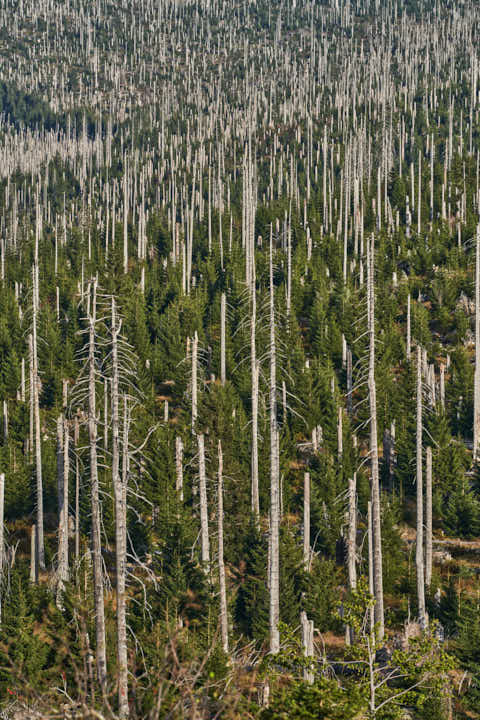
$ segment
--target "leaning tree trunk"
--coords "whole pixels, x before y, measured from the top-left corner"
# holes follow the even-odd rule
[[[116,576],[117,624],[118,695],[119,715],[122,719],[128,717],[129,712],[128,695],[128,673],[126,611],[126,566],[127,544],[126,511],[126,493],[127,471],[125,454],[128,450],[128,407],[125,399],[124,408],[124,446],[124,459],[122,477],[120,475],[120,431],[119,408],[119,373],[118,338],[121,327],[121,321],[117,320],[115,302],[112,297],[112,324],[111,328],[112,338],[112,376],[111,380],[112,392],[112,479],[115,501]]]
[[[423,479],[422,456],[422,358],[420,345],[417,345],[417,417],[416,440],[416,481],[417,485],[416,502],[416,562],[417,584],[418,607],[419,621],[422,628],[426,627],[425,596],[424,559],[423,536]]]
[[[273,279],[273,240],[271,227],[270,240],[270,429],[271,461],[270,516],[270,581],[269,585],[270,593],[269,616],[270,638],[270,652],[274,654],[279,652],[280,647],[279,634],[279,518],[280,514],[279,491],[278,438],[276,412],[276,355],[275,332],[274,294]]]
[[[220,626],[222,642],[222,648],[227,655],[229,651],[228,632],[228,618],[226,588],[225,570],[224,561],[224,533],[223,529],[224,525],[223,510],[223,457],[221,441],[219,439],[218,446],[218,557],[219,579],[220,603]]]
[[[374,283],[374,240],[372,234],[370,249],[368,261],[368,312],[369,334],[369,359],[368,382],[370,417],[371,486],[373,531],[373,560],[375,604],[374,611],[379,640],[384,638],[384,613],[383,588],[380,498],[378,454],[377,419],[375,372],[375,306]]]
[[[106,685],[106,653],[104,599],[103,566],[101,547],[101,530],[97,446],[96,386],[95,334],[96,314],[96,281],[93,281],[93,298],[91,302],[91,313],[89,317],[89,358],[88,421],[91,482],[91,525],[95,616],[96,638],[96,652],[98,680],[103,692]]]

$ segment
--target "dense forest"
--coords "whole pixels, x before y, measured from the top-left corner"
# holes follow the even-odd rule
[[[0,0],[0,715],[6,718],[344,720],[462,720],[480,718],[480,115],[480,6],[476,0],[11,0]]]

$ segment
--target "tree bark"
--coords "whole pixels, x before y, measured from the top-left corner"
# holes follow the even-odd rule
[[[311,553],[310,542],[310,475],[307,471],[304,475],[304,501],[303,508],[304,512],[303,525],[303,556],[304,568],[308,573],[310,569],[310,557]]]
[[[177,435],[176,440],[176,456],[175,460],[176,468],[176,491],[180,502],[183,502],[184,497],[183,490],[183,443],[181,437]]]
[[[425,532],[425,583],[427,588],[430,588],[432,575],[432,503],[432,449],[429,445],[426,450],[426,509]]]
[[[221,298],[221,353],[220,374],[221,384],[225,386],[226,378],[226,297],[225,293],[222,293]]]
[[[112,297],[111,335],[112,339],[112,373],[111,378],[112,400],[112,480],[115,502],[116,577],[117,623],[118,695],[119,717],[124,718],[129,716],[128,693],[128,669],[126,615],[126,565],[127,543],[126,512],[126,486],[128,475],[128,408],[126,398],[124,400],[124,424],[122,477],[120,473],[120,460],[119,373],[118,338],[121,327],[121,321],[117,317],[115,301]]]
[[[40,570],[45,570],[44,531],[43,492],[42,465],[41,436],[39,397],[38,356],[37,349],[38,344],[37,337],[38,292],[38,267],[34,266],[32,271],[33,277],[33,321],[32,344],[33,368],[33,402],[35,437],[36,494],[37,510],[36,514],[37,518],[36,528],[37,536],[37,546],[38,566]]]
[[[375,305],[374,282],[374,239],[372,234],[370,249],[368,261],[368,285],[369,309],[368,313],[369,327],[369,363],[368,380],[370,415],[371,482],[372,509],[373,529],[373,545],[374,549],[373,558],[375,606],[374,611],[379,641],[383,639],[384,635],[383,571],[382,566],[381,521],[378,454],[377,417],[375,371]]]
[[[474,416],[473,439],[473,457],[474,461],[478,461],[478,457],[480,437],[480,224],[477,228],[476,239],[476,256],[475,279],[475,362],[474,385]]]
[[[423,478],[422,455],[422,438],[423,434],[422,423],[422,358],[420,345],[417,345],[417,417],[416,440],[416,481],[417,485],[416,502],[416,560],[417,588],[419,623],[422,628],[426,627],[424,576],[423,522]]]
[[[271,549],[270,570],[270,595],[269,614],[270,636],[270,652],[274,654],[278,653],[280,648],[279,633],[279,518],[280,511],[279,496],[279,478],[276,411],[276,353],[275,330],[274,292],[273,281],[273,247],[272,228],[271,226],[270,239],[270,424],[271,466],[270,511],[270,545]]]
[[[206,573],[208,574],[210,569],[210,546],[209,539],[208,512],[205,461],[204,435],[199,433],[198,438],[199,466],[199,484],[200,506],[201,534],[201,560]]]
[[[219,439],[218,446],[218,555],[219,577],[220,605],[220,625],[223,650],[227,655],[229,651],[228,630],[228,618],[224,556],[224,545],[223,490],[223,457],[221,441]]]
[[[97,449],[96,385],[95,333],[96,317],[96,281],[93,281],[93,297],[91,303],[91,313],[89,317],[89,384],[88,407],[88,422],[91,482],[92,550],[95,612],[97,672],[99,684],[104,692],[106,684],[106,653],[104,599],[103,564],[101,549],[101,529]]]

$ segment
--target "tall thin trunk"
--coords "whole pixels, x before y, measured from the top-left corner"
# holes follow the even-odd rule
[[[62,603],[62,595],[64,588],[69,576],[68,557],[68,497],[69,469],[69,434],[68,423],[60,416],[59,421],[59,425],[63,432],[62,447],[60,447],[63,466],[61,470],[59,502],[59,538],[58,561],[58,572],[57,603],[60,607]]]
[[[223,510],[223,457],[221,441],[219,439],[218,446],[218,556],[219,578],[220,602],[220,625],[222,642],[222,646],[225,653],[229,653],[228,628],[227,600],[226,591],[226,585],[224,559],[224,534],[223,529],[224,525]]]
[[[119,717],[124,718],[129,715],[128,695],[127,635],[126,625],[126,565],[127,543],[126,514],[126,501],[127,461],[124,456],[122,477],[120,473],[120,429],[119,406],[119,373],[118,338],[122,324],[117,318],[115,301],[112,297],[112,318],[111,322],[112,348],[112,374],[111,378],[112,398],[112,482],[115,499],[116,574],[117,626],[118,691]],[[128,407],[125,399],[124,408],[124,453],[128,451]]]
[[[256,356],[256,292],[255,269],[255,258],[254,251],[252,251],[252,270],[251,295],[250,337],[251,355],[251,372],[252,394],[252,446],[251,469],[251,499],[252,511],[257,522],[260,514],[259,499],[258,455],[258,403],[259,381],[259,363]]]
[[[192,346],[192,391],[191,395],[192,399],[192,432],[195,433],[198,410],[198,404],[197,396],[198,388],[197,384],[198,380],[198,336],[197,331],[195,331]]]
[[[91,313],[89,317],[89,384],[88,407],[88,422],[91,482],[91,516],[92,550],[95,612],[97,670],[98,680],[104,691],[106,683],[106,653],[104,599],[103,566],[101,547],[101,529],[97,449],[96,385],[95,335],[96,313],[96,281],[93,281],[93,297],[91,301]]]
[[[270,652],[274,654],[279,652],[280,646],[278,625],[279,621],[279,517],[280,513],[279,492],[278,439],[276,412],[277,408],[276,399],[276,353],[275,330],[274,294],[273,279],[273,241],[271,228],[270,239],[270,424],[271,466],[270,511],[270,546],[271,550],[270,571],[270,595],[269,614],[270,636]]]
[[[374,598],[374,561],[373,538],[372,506],[371,501],[368,501],[367,512],[367,523],[368,545],[368,570],[369,592]],[[370,627],[370,631],[373,632],[375,623],[375,618],[374,607],[372,606],[369,613]]]
[[[423,474],[422,451],[422,358],[420,345],[417,345],[417,417],[416,440],[416,481],[417,485],[416,504],[416,558],[417,588],[419,621],[422,628],[426,626],[425,601],[424,553],[423,544]]]
[[[311,553],[310,542],[310,475],[307,471],[304,475],[304,498],[303,509],[304,513],[303,522],[303,560],[305,569],[308,573],[310,569],[310,557]]]
[[[225,293],[222,293],[221,298],[221,353],[220,374],[221,384],[225,386],[226,378],[226,297]]]
[[[378,631],[378,636],[380,640],[384,638],[384,612],[383,587],[380,497],[378,454],[376,390],[375,377],[375,304],[374,281],[374,239],[372,234],[368,263],[368,288],[369,306],[368,310],[369,332],[369,362],[368,381],[370,416],[371,484],[372,509],[373,527],[373,544],[374,548],[373,557],[375,608],[375,621]]]
[[[409,292],[407,299],[407,344],[406,353],[407,359],[409,362],[411,355],[411,296]]]
[[[473,457],[476,462],[479,458],[478,457],[480,438],[480,224],[477,228],[476,239],[476,258],[475,281],[475,362],[474,385],[474,416],[473,439]]]
[[[357,528],[356,505],[356,473],[354,473],[352,478],[349,478],[348,509],[348,524],[347,547],[347,558],[348,586],[350,590],[355,589],[357,584],[356,563],[356,538]],[[347,644],[352,644],[354,640],[353,629],[350,627],[346,627],[346,640]]]
[[[30,558],[30,582],[37,584],[38,580],[37,545],[37,536],[36,527],[34,523],[31,528]]]
[[[4,527],[4,503],[5,481],[5,473],[0,473],[0,587],[3,583],[4,562],[5,550]],[[0,621],[2,615],[1,594],[0,595]]]
[[[425,531],[425,583],[427,588],[430,588],[432,575],[432,495],[432,449],[429,445],[426,450],[426,508]]]
[[[201,555],[202,563],[206,572],[209,573],[210,567],[210,545],[209,541],[208,510],[206,480],[205,457],[204,435],[199,433],[198,438],[199,466],[199,484],[200,506],[201,536]]]
[[[79,438],[79,424],[78,417],[75,417],[74,428],[74,439],[75,461],[75,560],[77,564],[80,557],[80,474],[78,454],[77,455]]]
[[[123,269],[125,275],[128,271],[128,204],[128,189],[127,168],[125,168],[124,179],[124,202],[123,239]]]
[[[183,490],[183,443],[181,437],[177,435],[176,440],[176,456],[175,460],[176,468],[176,492],[177,492],[179,501],[183,502],[184,497]]]
[[[35,455],[36,477],[36,487],[37,521],[36,525],[38,566],[40,570],[45,569],[44,532],[43,495],[42,464],[41,441],[40,409],[39,406],[39,384],[37,342],[38,287],[38,268],[34,266],[32,271],[33,277],[33,321],[32,344],[33,370],[33,404],[35,435]]]

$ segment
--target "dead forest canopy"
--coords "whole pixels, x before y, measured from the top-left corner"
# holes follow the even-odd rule
[[[0,0],[0,702],[6,717],[149,718],[453,720],[480,717],[480,65],[478,46],[480,7],[476,0],[88,0]]]

